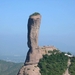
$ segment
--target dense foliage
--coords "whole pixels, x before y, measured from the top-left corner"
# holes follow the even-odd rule
[[[40,13],[36,12],[32,14],[31,13],[30,17],[33,16],[40,15]]]
[[[71,61],[71,65],[69,67],[69,71],[71,75],[75,75],[75,57],[74,57],[70,59]]]
[[[61,53],[59,52],[55,53],[55,50],[54,53],[53,51],[51,55],[44,55],[43,57],[38,64],[39,68],[40,66],[40,71],[42,75],[62,75],[65,71],[67,68],[68,57],[63,54],[65,53]]]
[[[8,62],[1,60],[0,61],[0,75],[17,75],[18,72],[22,65],[22,63],[18,63]]]

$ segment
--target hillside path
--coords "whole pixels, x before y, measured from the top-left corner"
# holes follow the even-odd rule
[[[68,69],[68,68],[70,65],[71,63],[69,58],[68,60],[68,64],[67,67],[68,65],[67,69],[63,75],[70,75]]]

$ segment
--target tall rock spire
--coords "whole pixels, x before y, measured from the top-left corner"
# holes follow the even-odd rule
[[[47,47],[48,46],[38,47],[38,37],[40,25],[41,19],[41,15],[38,13],[33,13],[33,14],[29,16],[27,28],[28,28],[28,32],[27,36],[28,40],[27,44],[29,48],[27,55],[26,60],[24,64],[24,66],[22,66],[22,67],[19,71],[17,75],[41,75],[40,70],[39,66],[38,68],[38,63],[41,58],[43,58],[43,55],[48,54],[48,51],[52,51],[57,48],[49,46]]]
[[[26,35],[28,35],[27,39],[28,37],[28,42],[27,42],[29,49],[33,52],[35,49],[36,48],[38,47],[38,35],[40,26],[41,16],[39,13],[33,13],[33,14],[29,16],[28,23],[28,34]]]
[[[32,63],[30,64],[34,63],[38,63],[39,61],[39,56],[42,57],[40,53],[39,54],[39,49],[37,49],[38,47],[38,37],[40,25],[41,19],[41,15],[38,13],[33,13],[33,14],[29,16],[28,23],[27,28],[28,26],[28,32],[27,36],[28,40],[27,44],[29,48],[29,51],[28,51],[25,63],[25,65],[28,64]],[[37,56],[38,56],[38,57],[37,58]]]

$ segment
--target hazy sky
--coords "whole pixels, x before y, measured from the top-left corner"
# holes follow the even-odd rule
[[[0,0],[0,55],[26,55],[27,51],[28,51],[27,44],[27,23],[29,16],[30,15],[35,12],[39,12],[40,13],[42,17],[40,29],[39,38],[39,45],[43,46],[44,45],[53,45],[58,48],[62,51],[68,51],[74,53],[75,53],[75,0]]]

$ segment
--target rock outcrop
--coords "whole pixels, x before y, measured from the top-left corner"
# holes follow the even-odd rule
[[[27,55],[25,64],[30,64],[31,62],[31,64],[39,62],[39,58],[43,56],[41,55],[39,49],[37,49],[38,47],[38,37],[40,25],[41,19],[41,15],[39,13],[35,13],[31,15],[30,16],[28,20],[28,33],[27,37],[28,35],[28,40],[27,45],[28,43],[29,50]],[[38,56],[40,57],[37,57]]]
[[[33,14],[29,17],[28,22],[28,46],[31,52],[33,52],[35,49],[36,48],[38,47],[38,36],[40,25],[41,20],[41,16],[38,12],[36,15]]]
[[[48,51],[52,51],[56,49],[54,46],[47,46],[39,47],[38,44],[38,37],[40,25],[41,19],[41,15],[39,13],[35,13],[31,15],[30,14],[28,21],[28,35],[27,36],[28,40],[27,44],[29,48],[29,50],[27,54],[26,60],[23,67],[20,69],[17,75],[41,75],[40,70],[38,66],[38,64],[39,60],[44,56],[42,55],[48,54]]]

